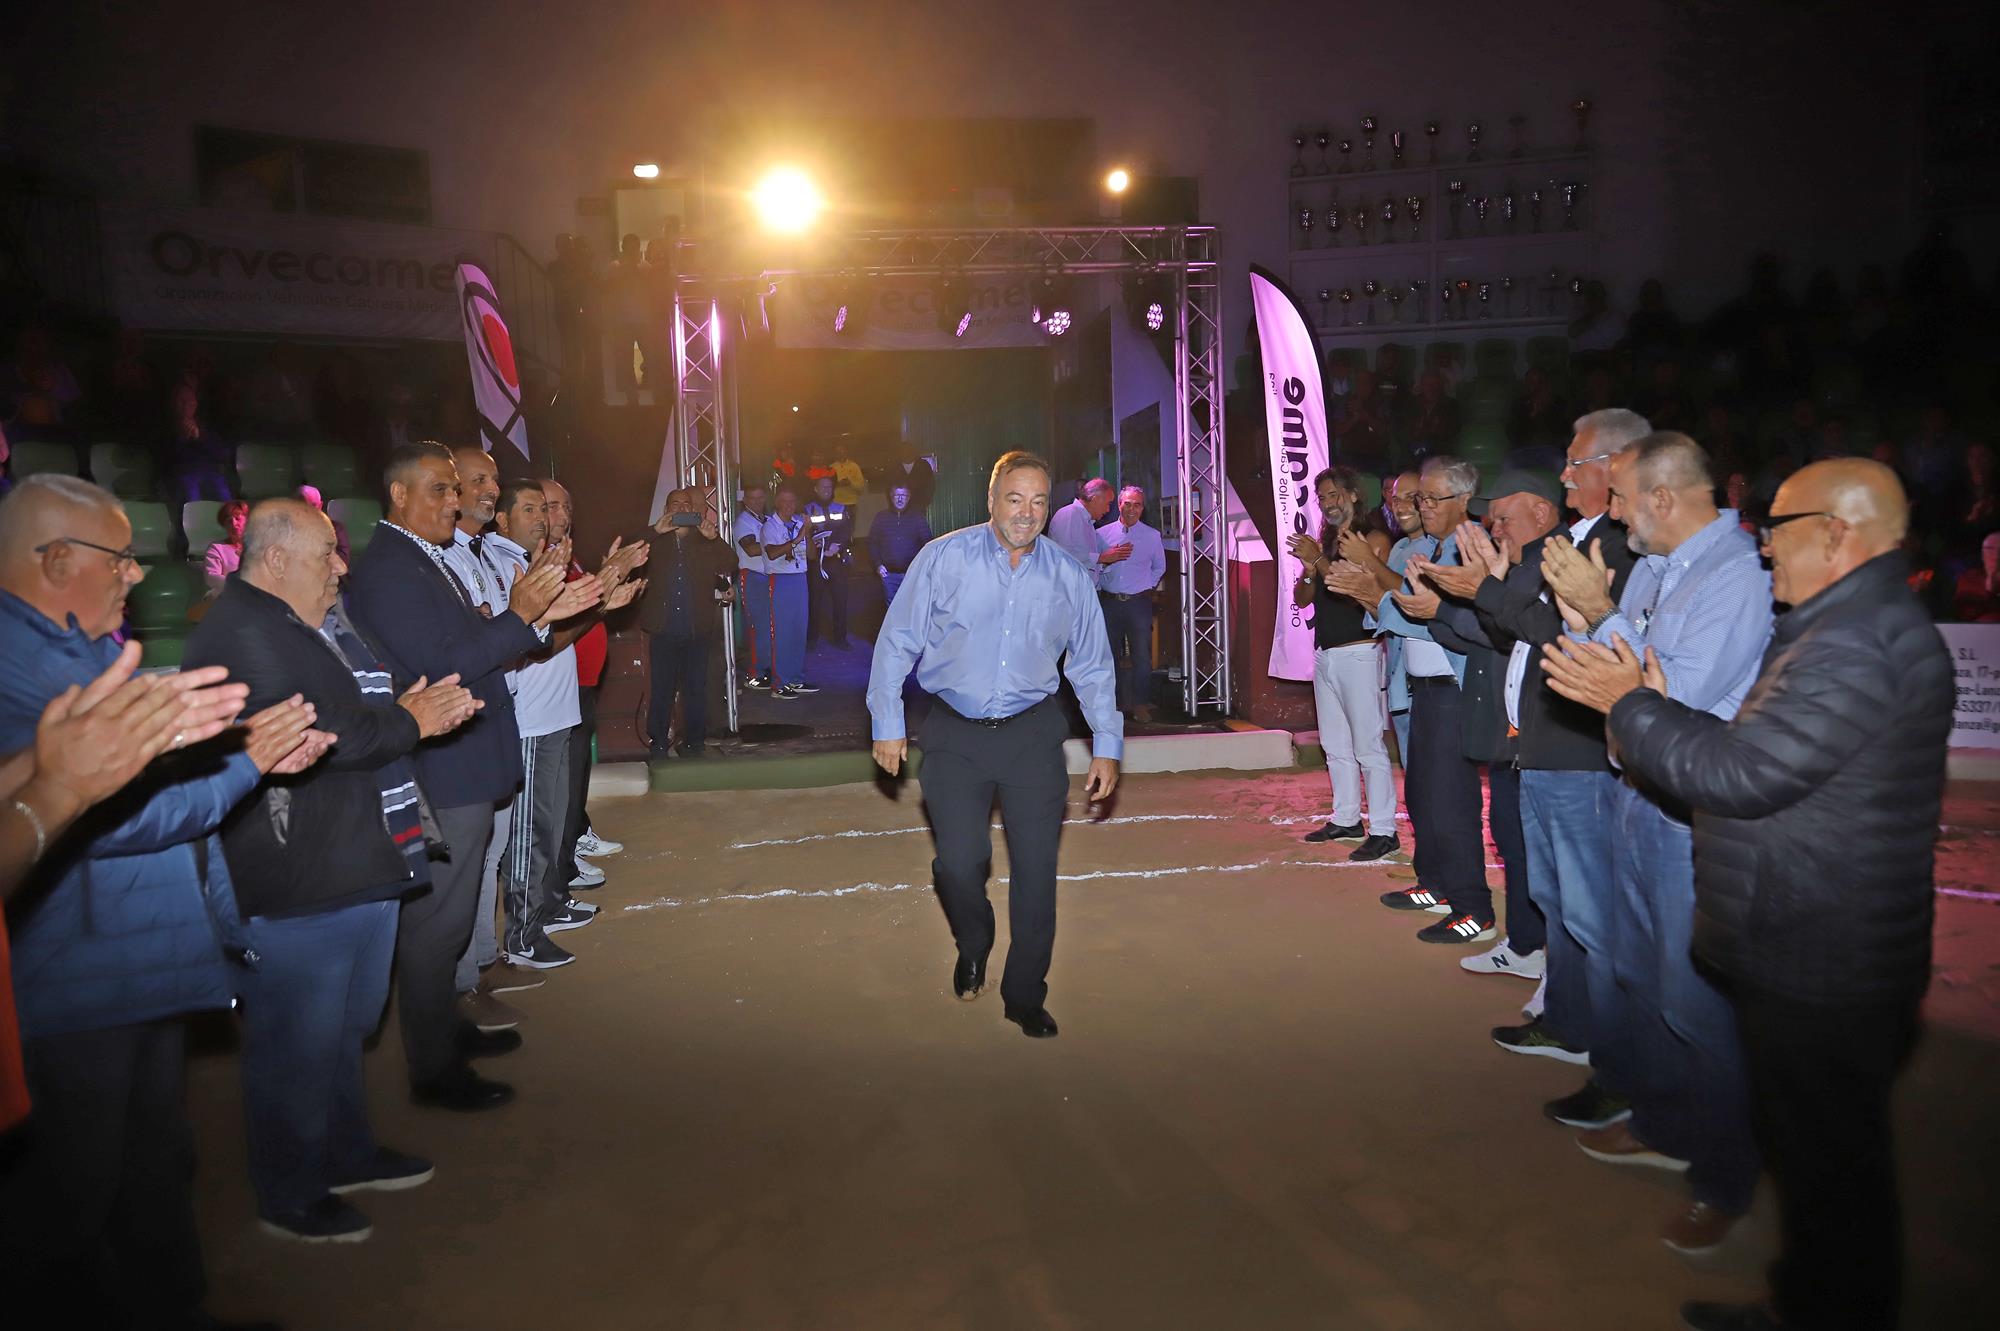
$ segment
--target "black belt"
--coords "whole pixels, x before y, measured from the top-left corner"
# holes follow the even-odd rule
[[[1414,676],[1408,677],[1409,688],[1448,687],[1458,688],[1458,684],[1454,676],[1450,674],[1433,676]]]
[[[938,695],[932,695],[934,703],[950,715],[967,723],[991,729],[997,729],[1013,721],[1026,717],[1048,703],[1051,699],[1045,698],[1017,713],[1004,717],[975,717],[967,716],[954,708]]]
[[[1104,590],[1100,590],[1098,595],[1122,601],[1148,596],[1147,592],[1135,593],[1122,593]]]

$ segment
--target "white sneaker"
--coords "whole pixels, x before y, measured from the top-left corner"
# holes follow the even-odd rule
[[[574,861],[575,875],[570,882],[570,887],[591,887],[599,885],[606,881],[606,876],[602,870],[585,860],[579,859]]]
[[[1543,1015],[1545,996],[1547,985],[1547,977],[1544,973],[1533,995],[1522,1010],[1523,1016],[1530,1021],[1538,1020]]]
[[[1524,979],[1540,981],[1544,976],[1545,962],[1544,952],[1540,950],[1524,955],[1514,952],[1505,940],[1486,952],[1462,958],[1459,964],[1466,971],[1479,974],[1497,974],[1514,975]]]
[[[579,838],[576,847],[576,853],[579,857],[590,858],[615,855],[624,849],[623,843],[598,837],[594,832],[586,830]]]

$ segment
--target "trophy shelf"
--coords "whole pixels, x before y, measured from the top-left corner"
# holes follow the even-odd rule
[[[1290,252],[1294,260],[1316,261],[1368,256],[1380,252],[1390,256],[1422,253],[1436,249],[1473,249],[1531,247],[1576,240],[1589,241],[1596,238],[1588,228],[1579,227],[1574,229],[1523,230],[1512,233],[1434,237],[1410,241],[1293,248]]]
[[[1323,343],[1362,338],[1377,338],[1393,341],[1402,334],[1446,334],[1463,333],[1469,337],[1488,333],[1537,332],[1542,333],[1561,332],[1574,315],[1559,313],[1555,315],[1461,320],[1395,323],[1383,318],[1368,324],[1352,321],[1344,327],[1336,321],[1314,327],[1315,338]]]
[[[1413,178],[1444,173],[1459,173],[1506,168],[1576,163],[1587,164],[1595,157],[1592,151],[1570,151],[1557,153],[1527,154],[1520,156],[1502,154],[1483,157],[1477,160],[1458,159],[1404,166],[1379,167],[1373,170],[1323,171],[1311,170],[1304,174],[1288,176],[1291,183],[1323,185],[1348,180],[1364,180],[1381,181],[1398,178]]]

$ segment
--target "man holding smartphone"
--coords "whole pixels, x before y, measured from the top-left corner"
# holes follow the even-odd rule
[[[651,681],[647,727],[652,758],[670,757],[669,734],[675,698],[680,698],[683,719],[677,735],[679,756],[698,759],[705,753],[709,647],[721,624],[720,606],[731,598],[715,588],[732,585],[736,559],[702,504],[699,490],[685,487],[673,492],[652,532],[667,539],[653,541],[652,573],[641,601],[640,626],[650,637]]]

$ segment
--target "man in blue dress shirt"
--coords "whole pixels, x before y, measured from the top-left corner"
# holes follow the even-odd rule
[[[1119,704],[1140,720],[1149,720],[1152,710],[1149,700],[1152,666],[1153,597],[1167,570],[1161,533],[1141,520],[1147,496],[1140,487],[1130,486],[1119,492],[1119,517],[1097,529],[1102,568],[1097,581],[1115,661],[1119,664]]]
[[[913,666],[933,704],[922,728],[924,798],[935,836],[934,880],[959,950],[952,983],[957,997],[969,1001],[981,992],[996,927],[985,889],[991,861],[990,812],[998,792],[1010,860],[1009,905],[1011,944],[1000,988],[1006,1016],[1032,1038],[1053,1037],[1058,1030],[1044,1005],[1054,940],[1058,842],[1069,789],[1063,749],[1068,727],[1056,695],[1061,660],[1093,733],[1093,757],[1084,791],[1091,802],[1109,798],[1118,781],[1123,732],[1104,622],[1088,572],[1041,533],[1048,517],[1051,474],[1047,463],[1026,452],[1009,452],[996,461],[989,489],[990,524],[962,529],[932,541],[918,553],[876,639],[868,693],[877,765],[896,776],[907,753],[902,687]]]

